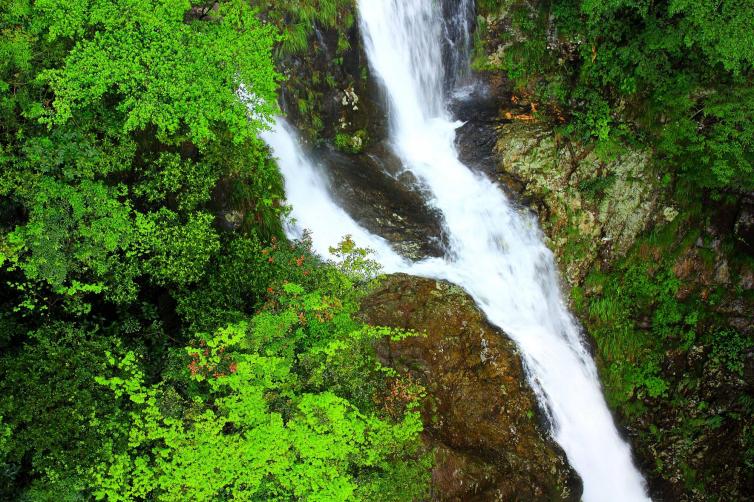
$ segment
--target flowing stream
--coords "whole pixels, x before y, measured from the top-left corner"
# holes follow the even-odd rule
[[[282,119],[264,137],[278,158],[286,183],[286,193],[296,221],[288,226],[290,236],[300,237],[304,228],[311,231],[315,250],[325,255],[347,233],[361,246],[371,248],[387,272],[402,271],[422,276],[448,280],[463,287],[484,311],[490,321],[508,334],[520,349],[530,383],[546,413],[553,435],[584,482],[583,499],[588,502],[648,500],[644,480],[633,464],[629,447],[618,433],[602,395],[596,367],[583,342],[581,330],[562,299],[555,262],[532,215],[510,202],[495,183],[459,162],[455,144],[455,130],[460,124],[451,117],[447,107],[448,87],[462,84],[468,53],[469,28],[468,13],[471,0],[458,0],[450,18],[436,0],[359,0],[358,7],[362,34],[372,72],[378,77],[387,98],[391,146],[405,168],[419,180],[428,196],[428,203],[441,213],[448,240],[444,256],[411,263],[397,254],[383,238],[369,233],[333,202],[327,182],[318,168],[303,152],[292,129]],[[456,51],[450,57],[443,57],[443,50]],[[454,37],[455,44],[447,44],[448,37]]]

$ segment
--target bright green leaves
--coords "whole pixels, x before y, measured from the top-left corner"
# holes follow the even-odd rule
[[[418,435],[423,428],[418,414],[406,409],[395,421],[380,417],[371,399],[358,406],[338,386],[323,388],[308,378],[310,368],[317,367],[320,374],[339,352],[358,357],[362,366],[381,367],[361,342],[383,333],[362,328],[323,292],[308,292],[299,285],[288,284],[278,307],[259,314],[249,323],[243,322],[227,326],[186,349],[190,377],[204,389],[176,406],[164,402],[181,398],[164,390],[164,384],[148,387],[132,353],[114,363],[115,375],[97,380],[130,404],[127,450],[114,453],[93,471],[96,497],[117,500],[132,500],[136,498],[210,500],[221,498],[251,500],[371,500],[389,484],[392,491],[382,500],[411,500],[423,494],[428,470],[419,449]],[[354,372],[344,371],[335,378],[361,381],[384,378],[384,374],[364,372],[358,366]],[[184,409],[182,419],[164,414],[164,409]],[[291,344],[281,343],[295,331]],[[327,351],[310,348],[327,345]],[[372,382],[365,387],[377,389]]]
[[[8,258],[11,268],[21,270],[28,281],[46,283],[54,292],[63,293],[69,292],[75,281],[87,283],[108,282],[107,278],[119,272],[128,274],[126,265],[117,257],[117,253],[126,249],[132,244],[131,208],[118,200],[124,189],[108,187],[98,182],[84,181],[78,185],[67,185],[46,177],[40,179],[30,210],[28,223],[7,235],[6,242],[10,249]]]
[[[0,291],[0,419],[0,498],[144,500],[413,500],[424,496],[429,465],[417,439],[422,425],[409,400],[386,409],[375,403],[399,377],[376,361],[373,343],[388,332],[365,328],[352,318],[361,288],[374,272],[367,254],[348,244],[340,249],[349,270],[341,271],[313,256],[305,243],[280,242],[280,216],[285,213],[282,177],[257,133],[276,110],[276,80],[270,51],[278,37],[246,1],[117,0],[7,0],[0,16],[0,267],[5,290]],[[300,12],[293,3],[280,9],[298,14],[299,24],[317,17],[342,26],[343,1],[321,1]]]
[[[38,0],[35,4],[34,8],[40,15],[38,18],[36,25],[38,31],[45,33],[47,39],[54,41],[60,37],[72,38],[81,36],[85,33],[89,19],[89,10],[92,3],[88,0],[75,0],[67,2],[56,0]]]
[[[669,15],[680,18],[679,30],[682,34],[685,46],[690,50],[702,50],[714,64],[720,64],[727,70],[738,74],[751,70],[754,65],[754,31],[751,26],[754,18],[754,4],[737,0],[670,0],[668,8]]]
[[[205,162],[195,162],[191,160],[183,160],[177,153],[163,153],[153,165],[149,165],[144,174],[144,181],[134,187],[134,194],[143,198],[150,203],[158,203],[168,201],[175,201],[175,207],[181,212],[190,212],[210,200],[212,190],[218,182],[219,173],[213,169],[213,166]]]
[[[192,212],[184,219],[177,213],[165,208],[147,214],[134,212],[128,202],[122,202],[125,194],[123,187],[109,187],[101,183],[86,180],[77,185],[64,184],[45,176],[40,180],[27,223],[7,235],[3,252],[7,267],[21,271],[28,282],[46,284],[55,294],[70,295],[105,292],[108,299],[118,302],[131,301],[136,293],[134,279],[147,274],[155,284],[187,285],[200,279],[208,262],[220,249],[219,237],[213,225],[214,217],[206,212]],[[206,189],[193,185],[190,191],[179,196],[179,204],[194,204],[204,196]]]
[[[24,294],[22,302],[29,310],[64,304],[68,312],[87,313],[87,297],[123,304],[137,298],[137,278],[147,276],[152,284],[179,288],[200,280],[210,259],[219,253],[219,236],[208,208],[214,189],[224,180],[223,207],[229,207],[273,235],[279,228],[283,182],[256,134],[276,110],[276,81],[271,52],[277,37],[273,27],[262,23],[247,1],[229,0],[207,5],[186,0],[12,0],[2,14],[0,80],[8,92],[0,92],[0,166],[0,195],[7,198],[0,207],[0,228],[6,229],[0,240],[0,265],[14,274],[14,286]],[[237,92],[242,83],[251,102],[244,102]]]
[[[236,142],[252,137],[276,110],[276,74],[272,65],[271,50],[276,38],[272,28],[261,24],[248,4],[239,0],[221,2],[218,9],[209,9],[204,20],[183,21],[190,7],[189,2],[156,2],[148,0],[103,0],[71,2],[58,0],[47,0],[37,7],[50,14],[49,36],[54,39],[59,36],[78,38],[78,43],[66,58],[64,67],[42,74],[55,92],[54,111],[50,118],[52,124],[69,122],[81,109],[95,106],[103,100],[116,100],[116,109],[124,116],[123,131],[130,132],[155,127],[160,140],[165,143],[177,143],[182,137],[201,145],[215,138],[217,127],[230,129]],[[254,98],[254,115],[250,115],[236,92],[242,82]]]

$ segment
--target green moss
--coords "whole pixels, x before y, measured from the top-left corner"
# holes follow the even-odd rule
[[[362,152],[367,144],[368,138],[367,131],[362,129],[353,134],[337,133],[335,139],[335,145],[338,150],[353,154],[357,154]]]
[[[730,328],[717,309],[745,296],[728,287],[710,283],[724,246],[715,244],[717,251],[698,247],[700,221],[706,220],[693,205],[670,223],[662,225],[638,240],[625,256],[608,266],[598,263],[586,277],[581,287],[573,288],[571,294],[573,308],[579,313],[596,344],[599,366],[607,401],[639,433],[641,440],[636,443],[654,461],[657,474],[663,478],[678,478],[685,488],[701,494],[717,483],[720,475],[714,462],[694,457],[701,448],[710,448],[708,442],[716,433],[740,442],[740,459],[733,454],[726,462],[739,466],[750,479],[754,471],[746,462],[748,453],[747,438],[751,428],[751,415],[739,401],[728,401],[723,397],[714,397],[714,404],[701,399],[705,386],[709,386],[711,377],[729,381],[741,378],[744,354],[754,345],[754,340]],[[727,496],[733,501],[736,491],[729,491]],[[677,462],[678,458],[690,458],[686,463]],[[727,490],[738,490],[728,485]]]

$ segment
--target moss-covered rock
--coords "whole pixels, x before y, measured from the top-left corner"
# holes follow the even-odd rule
[[[538,210],[541,223],[559,260],[563,272],[570,285],[579,284],[597,257],[610,259],[624,255],[633,244],[639,234],[658,218],[658,209],[662,199],[660,181],[651,169],[650,156],[647,152],[629,150],[611,160],[602,160],[594,151],[577,144],[560,140],[550,128],[534,123],[513,122],[499,126],[499,137],[496,147],[500,160],[500,174],[502,178],[514,178],[523,189],[523,195],[533,201]]]
[[[280,24],[284,37],[277,52],[278,67],[284,78],[281,87],[282,106],[287,117],[308,140],[317,144],[325,142],[346,153],[361,153],[370,143],[372,138],[384,137],[385,119],[376,82],[371,77],[359,30],[355,3],[351,0],[331,0],[331,16],[315,15],[310,19],[301,18],[295,11],[295,5],[275,0],[271,11],[285,21]],[[290,18],[298,18],[293,23]]]
[[[387,278],[378,289],[362,302],[362,315],[368,323],[414,330],[422,334],[402,341],[386,342],[379,350],[385,362],[424,385],[428,391],[423,406],[427,444],[435,449],[436,461],[433,473],[433,499],[438,500],[579,500],[581,492],[580,479],[569,466],[562,451],[552,442],[540,421],[536,399],[528,385],[516,347],[504,333],[490,325],[469,296],[462,289],[445,282],[395,274]]]

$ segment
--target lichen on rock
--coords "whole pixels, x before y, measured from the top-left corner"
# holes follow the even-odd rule
[[[612,258],[624,255],[643,231],[656,219],[658,206],[662,199],[659,180],[652,172],[649,152],[630,150],[611,160],[602,160],[593,150],[561,140],[551,129],[536,123],[513,122],[500,125],[496,148],[500,161],[499,170],[502,179],[513,178],[524,187],[523,195],[531,200],[539,211],[540,222],[559,261],[566,279],[571,285],[578,284],[596,259],[601,256]]]

